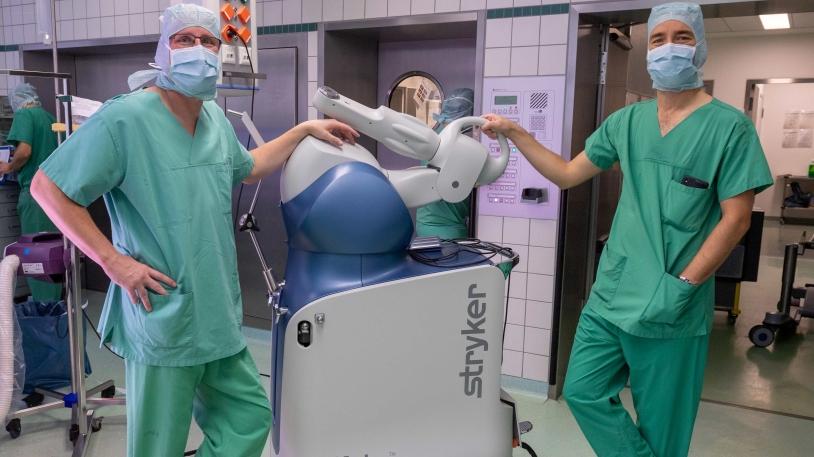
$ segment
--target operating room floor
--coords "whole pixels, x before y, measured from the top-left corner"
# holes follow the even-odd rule
[[[734,326],[727,324],[725,313],[716,313],[704,391],[691,451],[692,456],[744,457],[774,455],[800,457],[812,455],[814,448],[814,321],[803,322],[796,336],[765,349],[753,348],[746,335],[751,326],[761,321],[763,313],[774,308],[779,292],[783,244],[797,240],[805,226],[783,226],[767,221],[764,238],[759,282],[742,284],[742,314]],[[579,430],[565,403],[514,393],[519,403],[519,417],[534,422],[534,430],[524,437],[542,457],[586,457],[594,455]],[[23,435],[12,441],[6,433],[0,434],[0,457],[59,457],[72,455],[67,436],[67,409],[23,419]],[[104,428],[95,437],[87,453],[88,457],[116,457],[125,455],[125,417],[123,407],[110,407],[99,411],[104,418]],[[111,378],[124,387],[124,371],[122,362],[107,351],[98,348],[98,338],[89,334],[88,351],[94,370],[88,384]],[[268,374],[270,365],[269,332],[247,328],[249,345],[260,371]],[[809,258],[802,258],[798,265],[798,282],[814,279],[814,252]],[[98,317],[102,293],[89,292],[90,313],[95,322]],[[193,424],[188,449],[193,449],[201,438],[200,432]],[[626,406],[632,405],[627,389],[622,396]],[[525,451],[515,450],[514,456],[526,456]],[[272,455],[267,447],[264,456]]]

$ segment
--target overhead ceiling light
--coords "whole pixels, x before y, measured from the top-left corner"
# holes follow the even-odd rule
[[[770,14],[760,15],[760,19],[765,30],[786,29],[790,28],[790,24],[789,15],[785,13],[781,14]]]

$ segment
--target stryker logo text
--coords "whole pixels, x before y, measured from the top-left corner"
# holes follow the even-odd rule
[[[486,339],[486,301],[482,300],[487,294],[476,292],[477,284],[471,284],[468,291],[467,326],[461,331],[461,335],[466,336],[466,349],[464,370],[458,374],[464,379],[464,393],[468,396],[475,396],[480,399],[482,395],[484,363],[483,357],[488,351],[488,343]]]

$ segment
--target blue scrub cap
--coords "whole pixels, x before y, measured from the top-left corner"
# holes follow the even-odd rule
[[[9,100],[13,111],[15,112],[22,108],[41,106],[39,98],[33,86],[27,83],[22,83],[15,87],[9,94]]]
[[[442,101],[441,112],[437,114],[433,114],[433,117],[438,123],[435,128],[437,132],[453,120],[472,115],[474,106],[474,93],[472,89],[466,88],[461,88],[451,91],[448,97]]]
[[[129,87],[133,90],[156,78],[160,72],[156,70],[170,71],[170,37],[189,27],[203,27],[214,36],[219,38],[219,20],[215,13],[208,9],[194,4],[178,4],[169,7],[162,14],[159,19],[161,35],[156,51],[154,63],[150,64],[155,70],[146,70],[133,73],[128,79]]]
[[[696,67],[700,69],[705,63],[707,56],[707,44],[705,38],[705,32],[703,15],[700,6],[694,3],[682,2],[674,2],[657,6],[652,9],[648,22],[648,39],[652,34],[653,30],[662,23],[671,20],[677,20],[689,26],[693,31],[696,41],[696,50],[693,61]]]

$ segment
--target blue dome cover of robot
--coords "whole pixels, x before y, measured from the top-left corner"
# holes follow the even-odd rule
[[[321,176],[303,192],[281,206],[290,248],[313,252],[351,255],[356,254],[379,254],[405,251],[412,237],[413,225],[409,211],[387,177],[374,167],[360,162],[349,162],[335,166]]]

